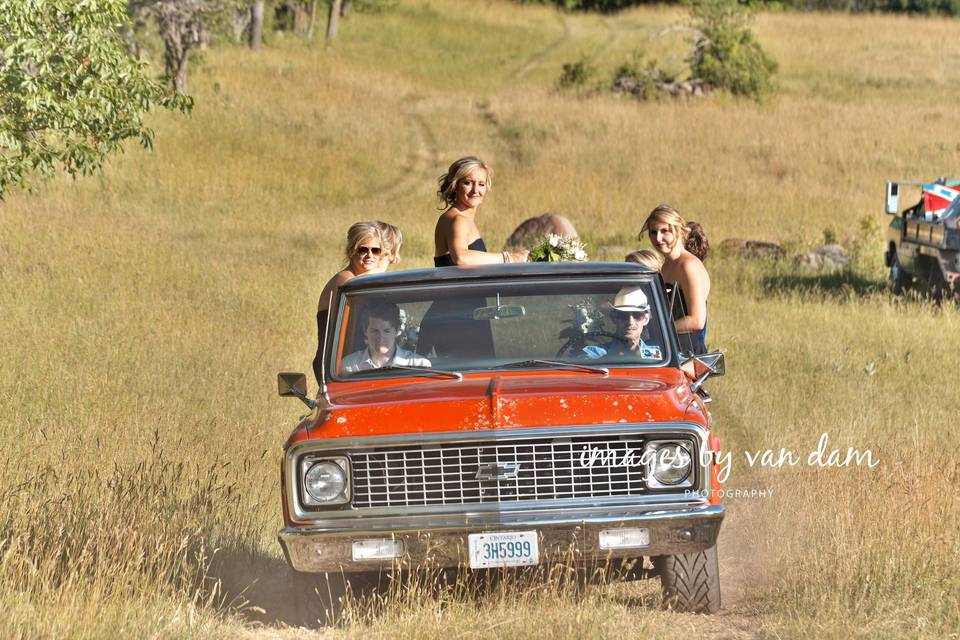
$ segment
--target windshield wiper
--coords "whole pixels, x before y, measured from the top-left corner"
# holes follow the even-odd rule
[[[591,366],[562,361],[542,359],[529,359],[520,361],[505,363],[491,368],[526,367],[540,365],[554,366],[593,373],[601,374],[605,376],[609,376],[609,369],[605,367]]]
[[[394,370],[413,371],[425,375],[431,374],[436,376],[452,378],[462,382],[463,374],[459,372],[430,368],[399,365],[389,365],[382,367],[355,372],[350,374],[351,378],[366,374]]]

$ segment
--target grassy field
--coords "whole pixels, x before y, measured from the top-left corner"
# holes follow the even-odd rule
[[[673,9],[645,9],[614,16],[565,15],[543,7],[431,0],[348,18],[332,51],[277,37],[261,54],[227,47],[207,51],[190,81],[198,104],[190,119],[159,113],[155,153],[131,148],[99,177],[47,184],[32,195],[14,194],[0,206],[0,428],[5,448],[0,475],[0,637],[161,638],[348,636],[509,637],[533,635],[595,637],[956,637],[960,632],[960,518],[956,371],[960,370],[960,313],[893,298],[882,291],[881,194],[887,178],[926,179],[957,168],[960,82],[959,22],[941,19],[780,13],[759,15],[755,31],[781,67],[779,95],[761,105],[716,96],[697,102],[643,104],[611,97],[580,98],[553,90],[561,65],[585,54],[606,74],[652,34],[680,17]],[[356,219],[380,218],[398,224],[406,235],[401,268],[430,264],[436,178],[454,158],[470,153],[489,159],[498,175],[478,221],[490,246],[498,247],[521,219],[550,210],[565,214],[581,231],[594,258],[619,259],[630,249],[646,211],[665,200],[704,225],[715,245],[728,236],[775,240],[797,249],[819,243],[827,227],[857,253],[852,272],[825,278],[793,272],[791,265],[711,256],[710,343],[727,352],[729,375],[711,384],[718,433],[735,458],[727,488],[771,490],[772,498],[732,498],[720,545],[725,610],[714,619],[660,612],[656,583],[590,587],[583,594],[560,586],[517,585],[480,599],[419,590],[351,608],[340,624],[314,631],[289,628],[290,579],[274,536],[281,523],[277,484],[279,449],[300,409],[274,395],[277,370],[309,370],[315,346],[314,308],[323,282],[339,267],[345,228]],[[826,431],[833,447],[871,449],[879,466],[838,469],[749,467],[742,452],[785,447],[806,455]]]

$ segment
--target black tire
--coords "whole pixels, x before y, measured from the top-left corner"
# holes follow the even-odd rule
[[[927,290],[927,300],[933,303],[937,306],[941,306],[947,289],[947,284],[938,265],[933,265],[930,269]]]
[[[909,285],[909,278],[903,271],[895,252],[891,260],[889,279],[889,287],[892,294],[897,295],[902,294]]]
[[[695,553],[655,557],[654,563],[661,580],[663,607],[674,611],[709,614],[717,613],[721,606],[721,597],[717,549],[715,545],[703,551]]]

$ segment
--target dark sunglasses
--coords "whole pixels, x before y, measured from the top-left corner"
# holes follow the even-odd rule
[[[382,249],[379,247],[373,247],[361,246],[356,249],[356,253],[360,255],[360,256],[364,256],[369,254],[373,256],[380,256]]]
[[[614,310],[614,316],[623,319],[632,318],[636,320],[639,320],[649,316],[651,311],[648,309],[643,311],[626,311]]]

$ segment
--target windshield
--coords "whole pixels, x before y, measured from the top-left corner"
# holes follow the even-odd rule
[[[340,310],[337,333],[329,357],[332,370],[339,379],[419,375],[457,375],[464,371],[531,368],[562,368],[603,373],[608,366],[661,366],[669,360],[669,346],[665,337],[661,293],[653,291],[657,280],[633,278],[629,279],[607,278],[600,280],[573,279],[443,284],[398,287],[348,293]]]

